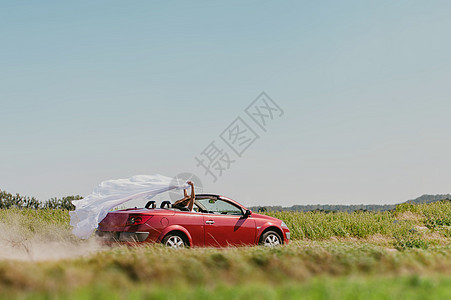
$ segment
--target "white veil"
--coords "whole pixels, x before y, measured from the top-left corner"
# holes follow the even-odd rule
[[[142,198],[150,199],[158,194],[174,189],[181,189],[189,187],[186,183],[181,184],[172,182],[172,178],[157,174],[155,175],[138,175],[125,179],[108,180],[100,183],[91,194],[80,200],[76,200],[72,202],[76,207],[75,211],[69,212],[71,220],[70,223],[73,227],[73,234],[82,239],[87,239],[94,231],[97,227],[99,222],[103,220],[111,209],[133,199]]]

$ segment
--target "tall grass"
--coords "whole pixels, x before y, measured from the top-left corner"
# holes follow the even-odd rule
[[[293,240],[290,245],[278,248],[250,247],[222,249],[205,248],[174,250],[155,245],[110,248],[82,257],[89,250],[84,243],[71,237],[68,212],[60,210],[42,210],[18,209],[0,210],[0,225],[16,228],[27,237],[39,237],[55,235],[59,239],[80,245],[78,254],[71,259],[36,261],[0,260],[0,298],[28,297],[38,299],[78,297],[89,299],[110,298],[115,299],[168,298],[250,298],[257,297],[267,299],[305,296],[336,299],[361,298],[389,299],[403,294],[402,288],[412,289],[410,296],[422,298],[433,295],[439,297],[448,295],[446,275],[451,274],[451,244],[447,234],[448,220],[451,209],[450,201],[422,205],[400,205],[392,212],[374,213],[369,212],[337,213],[311,212],[302,213],[290,212],[270,212],[266,213],[285,221],[291,229]],[[423,274],[426,279],[415,276],[395,277],[408,274]],[[376,236],[384,237],[383,243],[372,240]],[[432,281],[434,276],[440,279],[437,284]],[[45,251],[56,251],[52,246]],[[394,278],[381,279],[386,276]]]
[[[319,240],[328,239],[332,237],[348,237],[365,238],[376,234],[387,235],[393,235],[394,233],[406,231],[412,228],[413,222],[398,222],[393,214],[389,212],[376,213],[370,212],[355,212],[351,213],[341,212],[336,213],[314,212],[268,212],[267,214],[285,221],[292,233],[293,239],[302,239]]]
[[[451,299],[451,293],[451,279],[446,276],[431,276],[405,275],[404,276],[383,278],[373,276],[361,278],[340,278],[322,277],[298,283],[286,283],[278,285],[264,285],[255,283],[232,286],[221,284],[214,286],[197,285],[156,286],[143,284],[135,285],[131,288],[124,288],[120,286],[111,287],[100,282],[95,283],[90,287],[80,287],[73,290],[66,290],[55,294],[49,291],[31,292],[21,295],[20,299],[44,300],[51,299],[127,299],[131,300],[150,299],[213,299],[218,300],[241,299],[258,299],[263,300],[284,299],[323,299],[346,300],[350,299],[361,300],[422,299]],[[2,295],[4,299],[12,299],[17,297],[16,293],[4,291]]]
[[[343,238],[368,238],[374,236],[383,236],[391,240],[394,247],[399,250],[410,248],[427,248],[432,243],[446,242],[451,235],[451,201],[440,201],[432,203],[415,205],[407,203],[398,205],[394,211],[380,212],[355,212],[351,213],[341,212],[334,213],[318,212],[269,212],[265,214],[284,220],[290,229],[294,240],[326,240],[334,237]]]
[[[287,224],[291,231],[291,235],[294,240],[324,240],[332,237],[355,238],[365,238],[376,235],[380,235],[392,237],[409,232],[417,226],[422,226],[446,235],[446,230],[451,224],[451,201],[441,201],[427,204],[411,204],[407,203],[398,205],[394,211],[382,212],[355,212],[351,213],[341,212],[334,213],[318,212],[285,212],[270,211],[265,214],[281,219]],[[69,222],[70,218],[67,210],[51,209],[42,209],[40,210],[11,208],[13,209],[0,209],[0,222],[11,222],[21,214],[20,222],[28,224],[22,224],[32,228],[41,226],[43,224],[56,224],[66,228],[70,228]]]
[[[418,204],[416,205],[407,203],[401,204],[397,206],[394,212],[395,215],[399,215],[405,212],[409,212],[417,214],[420,218],[420,220],[423,224],[429,228],[434,229],[438,229],[442,226],[451,226],[451,201],[447,200],[442,200],[444,201],[440,201],[427,204]]]
[[[72,229],[69,223],[69,216],[67,211],[59,210],[48,210],[20,209],[12,208],[14,209],[0,210],[0,259],[13,259],[30,260],[55,259],[80,255],[91,252],[100,247],[94,241],[82,241],[75,237],[71,232]]]
[[[365,243],[339,242],[297,242],[283,248],[269,249],[261,247],[222,249],[195,249],[171,250],[158,245],[132,248],[121,247],[97,253],[88,257],[69,260],[34,262],[0,261],[0,291],[18,292],[24,289],[29,292],[56,293],[68,293],[81,289],[100,287],[117,292],[124,290],[130,291],[144,287],[148,290],[160,289],[176,290],[181,287],[208,287],[213,290],[223,286],[240,286],[255,285],[275,287],[281,284],[292,284],[301,283],[319,276],[394,276],[409,273],[414,273],[427,275],[451,273],[451,254],[449,247],[440,247],[427,250],[411,250],[400,252],[392,252],[380,247]]]
[[[451,201],[441,201],[433,203],[416,205],[407,203],[398,205],[394,211],[380,212],[355,212],[351,213],[341,212],[334,213],[318,212],[277,212],[271,211],[266,214],[283,220],[291,230],[292,240],[327,240],[333,238],[349,238],[366,239],[377,236],[390,240],[394,247],[401,250],[407,248],[427,248],[430,244],[439,243],[441,239],[448,240],[451,236]],[[5,223],[17,222],[20,227],[25,228],[32,232],[45,228],[47,224],[57,225],[69,232],[70,228],[68,211],[64,210],[45,209],[41,210],[27,209],[0,210],[0,222]]]
[[[8,209],[0,209],[0,222],[5,223],[5,222],[10,223],[19,222],[19,225],[24,225],[23,222],[26,222],[31,227],[35,228],[49,224],[56,224],[67,228],[70,223],[70,217],[67,210],[55,209],[44,209],[38,210],[26,208],[25,209],[13,208]]]

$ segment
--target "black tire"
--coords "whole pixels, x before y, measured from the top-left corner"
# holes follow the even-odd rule
[[[185,235],[181,233],[177,232],[170,232],[163,238],[162,243],[164,245],[170,248],[178,249],[183,248],[189,247],[189,243]]]
[[[283,244],[283,241],[279,234],[277,232],[270,230],[268,231],[266,231],[261,237],[260,241],[260,245],[266,246],[269,247],[275,247],[279,246]]]

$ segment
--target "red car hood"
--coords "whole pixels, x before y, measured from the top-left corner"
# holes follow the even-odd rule
[[[252,217],[261,219],[273,222],[279,225],[282,221],[281,220],[274,217],[269,216],[256,213],[252,213]]]

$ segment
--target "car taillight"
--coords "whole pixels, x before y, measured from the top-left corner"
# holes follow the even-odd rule
[[[126,225],[139,225],[143,224],[153,216],[145,215],[129,215],[128,219],[127,220]]]

